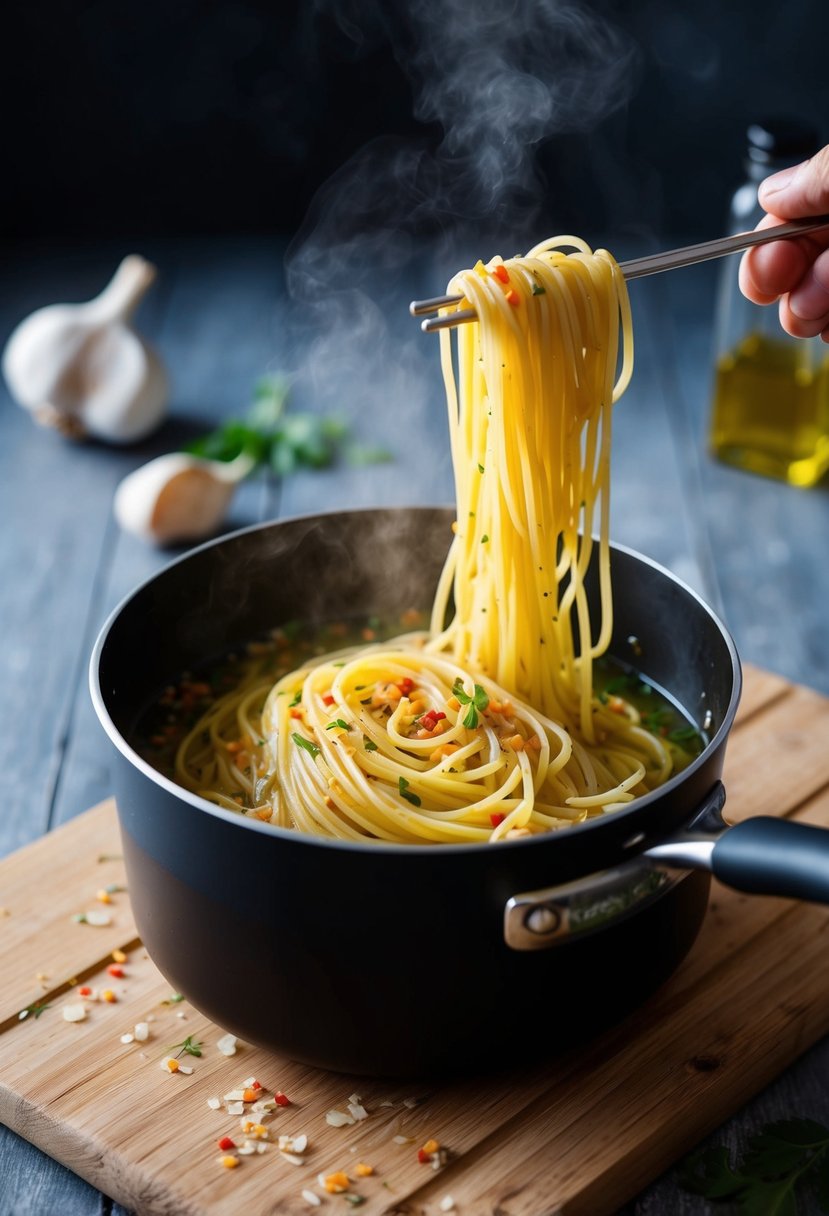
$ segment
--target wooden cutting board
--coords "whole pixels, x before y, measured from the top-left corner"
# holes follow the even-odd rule
[[[345,1170],[366,1215],[438,1213],[450,1209],[467,1216],[494,1210],[502,1216],[600,1216],[615,1210],[748,1100],[829,1029],[829,972],[825,966],[829,909],[768,898],[748,898],[716,886],[704,929],[693,951],[674,978],[640,1010],[602,1037],[540,1069],[431,1088],[375,1082],[319,1072],[242,1043],[230,1058],[215,1046],[222,1033],[185,1002],[166,1003],[172,994],[137,940],[126,891],[114,891],[105,905],[95,893],[124,883],[115,810],[108,801],[0,863],[0,1120],[129,1208],[141,1213],[200,1216],[313,1212],[303,1188],[322,1195],[321,1213],[345,1211],[349,1203],[322,1190],[317,1176]],[[725,763],[729,820],[771,813],[829,827],[829,700],[775,676],[748,669],[744,697]],[[265,1151],[241,1156],[237,1168],[223,1168],[217,1141],[226,1134],[243,1144],[239,1118],[208,1106],[253,1076],[292,1102],[265,1117],[269,1137]],[[112,990],[116,1001],[90,1001],[85,1021],[68,1023],[61,1010],[77,1000],[78,985]],[[193,1073],[167,1074],[159,1062],[189,1035],[202,1045],[202,1057],[181,1056]],[[324,1116],[332,1108],[344,1110],[356,1091],[368,1115],[351,1126],[331,1127]],[[309,1138],[301,1165],[292,1164],[278,1151],[276,1137],[302,1133]],[[417,1149],[434,1137],[448,1152],[439,1169],[418,1161]],[[96,927],[75,918],[91,909],[111,913],[111,924]],[[113,949],[127,953],[123,978],[107,974]],[[140,1021],[150,1022],[147,1042],[120,1042]],[[353,1168],[359,1162],[374,1166],[374,1175],[360,1179]],[[35,1003],[49,1008],[20,1020],[20,1011]],[[257,1000],[254,975],[244,999]]]

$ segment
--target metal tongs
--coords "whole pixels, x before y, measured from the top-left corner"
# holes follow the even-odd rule
[[[719,257],[770,241],[804,235],[829,225],[829,214],[818,217],[802,218],[769,228],[742,233],[622,262],[618,265],[627,280],[678,268]],[[465,308],[440,317],[425,319],[421,325],[423,332],[429,333],[457,326],[476,319],[475,311]],[[419,316],[461,303],[464,297],[459,295],[443,295],[410,303],[411,316]]]

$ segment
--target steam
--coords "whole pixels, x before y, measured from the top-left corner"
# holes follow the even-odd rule
[[[636,83],[639,52],[633,41],[584,4],[554,0],[415,0],[394,6],[386,0],[316,0],[315,14],[333,20],[354,59],[386,46],[411,83],[414,117],[425,125],[422,139],[380,136],[361,148],[321,187],[288,254],[288,290],[317,333],[297,374],[297,385],[315,407],[326,410],[342,401],[344,385],[359,384],[363,401],[377,417],[371,393],[381,394],[398,415],[392,435],[399,435],[403,411],[407,436],[431,432],[431,460],[437,448],[432,407],[441,394],[434,346],[426,343],[406,313],[407,299],[401,293],[402,276],[426,236],[436,256],[430,281],[412,285],[422,296],[438,293],[460,263],[501,250],[506,256],[553,232],[550,191],[538,164],[538,150],[556,134],[589,131],[628,100]]]

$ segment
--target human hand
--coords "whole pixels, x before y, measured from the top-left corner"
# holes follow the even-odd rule
[[[795,337],[812,337],[819,334],[829,344],[829,227],[803,237],[771,242],[753,248],[742,257],[739,280],[742,293],[755,304],[767,305],[779,300],[780,322],[784,330]],[[829,145],[810,159],[801,164],[778,172],[761,183],[758,193],[760,203],[768,213],[757,227],[764,228],[796,218],[829,214]]]

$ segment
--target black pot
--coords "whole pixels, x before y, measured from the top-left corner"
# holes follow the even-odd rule
[[[173,986],[223,1029],[307,1063],[349,1072],[401,1076],[500,1064],[570,1043],[638,1004],[674,970],[693,942],[705,913],[711,867],[739,886],[829,900],[829,879],[813,858],[817,830],[765,819],[722,832],[722,758],[741,689],[736,648],[721,623],[690,589],[648,559],[617,546],[612,555],[615,624],[611,650],[679,702],[711,739],[701,756],[664,786],[623,810],[548,836],[490,845],[405,846],[343,843],[285,831],[224,811],[171,783],[140,758],[129,742],[138,715],[175,676],[299,616],[321,621],[366,613],[393,614],[429,604],[448,544],[451,510],[430,508],[354,512],[296,519],[245,530],[196,549],[142,586],[115,611],[98,638],[90,668],[95,710],[117,751],[114,781],[131,901],[139,932],[153,960]],[[762,834],[781,832],[794,840],[765,842]]]

